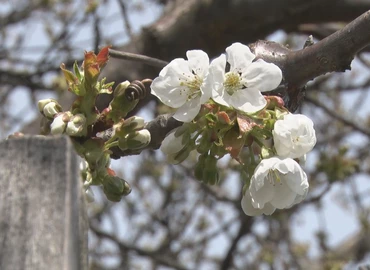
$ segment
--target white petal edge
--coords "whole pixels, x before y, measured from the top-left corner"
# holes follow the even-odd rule
[[[175,133],[178,128],[174,128],[170,133],[169,132],[162,142],[161,146],[160,148],[162,152],[168,155],[178,153],[184,146],[182,143],[182,136],[176,137],[175,138]]]
[[[230,64],[230,71],[241,71],[245,69],[251,64],[255,57],[255,55],[251,52],[249,47],[243,44],[239,43],[233,43],[232,45],[226,48],[227,58],[227,62],[231,63]]]
[[[199,97],[193,99],[188,101],[182,106],[177,110],[173,116],[176,120],[183,122],[190,122],[196,117],[200,110],[201,106]]]
[[[255,62],[254,62],[242,71],[243,82],[245,82],[249,88],[254,88],[262,92],[272,90],[276,88],[280,83],[282,79],[282,72],[280,68],[274,64],[268,63],[261,59],[259,59]]]
[[[190,68],[202,79],[207,75],[209,66],[209,58],[208,56],[204,51],[200,50],[191,50],[186,53],[188,59],[189,65]]]

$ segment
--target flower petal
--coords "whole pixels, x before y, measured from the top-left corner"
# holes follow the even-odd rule
[[[266,179],[270,169],[273,169],[275,164],[281,160],[277,157],[271,157],[273,158],[264,159],[259,163],[254,172],[254,174],[251,180],[251,185],[253,182],[255,190],[257,191],[264,186],[265,182]]]
[[[191,50],[186,53],[191,70],[195,72],[200,78],[205,78],[208,72],[209,64],[209,58],[207,54],[204,51],[200,50]]]
[[[264,208],[265,204],[269,202],[274,198],[275,194],[274,186],[272,184],[268,182],[266,178],[263,179],[264,183],[265,182],[263,187],[257,190],[253,182],[255,181],[254,175],[251,180],[251,183],[248,191],[246,192],[250,191],[249,192],[252,199],[252,203],[253,207],[261,209]]]
[[[259,59],[255,62],[254,62],[242,71],[243,84],[245,84],[249,88],[254,88],[262,92],[272,90],[276,88],[280,83],[282,79],[282,73],[279,67],[272,63],[268,63],[261,59]]]
[[[287,159],[282,159],[280,162],[276,163],[274,167],[279,171],[281,179],[282,182],[287,184],[290,189],[295,193],[301,195],[305,194],[307,191],[309,186],[306,173],[303,170],[298,163],[294,160],[290,158],[285,158]]]
[[[252,62],[255,57],[255,55],[250,51],[249,47],[240,43],[233,43],[232,45],[226,48],[227,58],[227,62],[231,63],[230,64],[230,71],[235,71],[239,72],[247,68]]]
[[[267,102],[266,100],[260,92],[255,90],[256,89],[251,89],[245,88],[247,89],[242,89],[237,91],[232,95],[231,96],[226,93],[224,93],[224,100],[231,106],[238,110],[248,113],[253,113],[258,111],[262,109],[266,106]]]
[[[226,56],[223,54],[218,57],[214,59],[211,63],[209,68],[209,72],[205,80],[205,83],[202,89],[203,89],[204,92],[211,92],[212,97],[214,101],[220,104],[225,106],[229,106],[227,102],[223,99],[224,91],[225,72],[226,60]]]
[[[182,106],[186,102],[188,95],[189,89],[185,86],[181,86],[181,81],[185,81],[190,78],[194,77],[190,68],[188,62],[183,59],[175,59],[162,69],[158,77],[154,79],[151,85],[151,93],[156,96],[166,105],[173,108],[177,108]]]
[[[264,208],[260,209],[256,208],[253,207],[251,198],[249,192],[247,191],[243,197],[241,203],[242,209],[245,214],[249,216],[255,216],[263,214],[270,215],[275,211],[275,208],[269,203],[266,204]]]
[[[162,152],[168,155],[178,153],[184,146],[182,143],[182,136],[176,137],[175,138],[175,133],[178,128],[174,128],[170,133],[169,132],[162,142],[162,143],[160,148]]]
[[[201,107],[200,98],[201,97],[197,97],[195,98],[190,100],[183,104],[176,112],[173,116],[176,120],[183,122],[189,122],[193,120],[197,115],[199,112]]]
[[[270,202],[273,206],[279,209],[289,208],[293,203],[296,197],[296,193],[294,192],[289,188],[287,184],[282,182],[283,183],[277,183],[274,187],[275,192],[275,196],[273,198]]]
[[[170,81],[173,80],[169,77],[158,77],[153,80],[151,87],[151,94],[152,94],[158,98],[161,102],[170,107],[174,108],[178,108],[182,106],[186,101],[188,95],[186,94],[187,92],[186,88],[182,86],[174,86],[173,82]]]

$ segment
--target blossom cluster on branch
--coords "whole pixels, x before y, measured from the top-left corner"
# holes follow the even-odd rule
[[[86,52],[84,61],[80,67],[75,63],[72,71],[67,70],[62,63],[61,67],[70,91],[77,96],[69,111],[64,111],[57,101],[50,99],[40,100],[38,104],[39,110],[44,117],[42,124],[42,134],[65,134],[70,136],[77,152],[85,161],[82,171],[86,193],[92,199],[91,185],[101,186],[108,199],[112,201],[120,201],[122,197],[129,194],[131,189],[127,181],[117,176],[110,166],[110,159],[114,149],[122,151],[140,151],[150,144],[152,135],[145,127],[144,119],[134,116],[126,118],[128,114],[148,92],[145,84],[151,83],[152,94],[166,105],[175,109],[174,118],[184,123],[167,134],[161,145],[161,150],[165,153],[169,163],[178,164],[184,161],[194,149],[199,153],[198,160],[194,168],[194,176],[201,182],[212,185],[219,183],[220,179],[217,166],[218,160],[228,154],[239,163],[244,182],[242,207],[246,215],[271,214],[277,209],[288,208],[304,199],[308,191],[307,177],[299,164],[305,159],[305,155],[315,146],[316,139],[312,121],[304,115],[292,115],[285,106],[281,97],[261,94],[276,89],[282,81],[282,72],[278,66],[256,58],[247,46],[240,43],[234,43],[226,49],[225,53],[211,61],[206,53],[200,50],[187,51],[187,60],[178,58],[166,65],[155,79],[119,83],[112,92],[113,82],[106,83],[105,78],[98,80],[101,71],[108,62],[109,47],[105,47],[96,55],[92,52]],[[113,94],[113,98],[107,107],[97,110],[96,99],[101,94]]]
[[[184,161],[194,149],[200,154],[194,169],[194,175],[198,180],[208,184],[216,184],[220,180],[216,162],[227,154],[239,162],[244,176],[242,207],[247,215],[271,214],[277,209],[288,208],[302,201],[307,195],[309,184],[305,173],[299,164],[305,159],[305,155],[315,146],[316,138],[312,121],[304,115],[292,115],[284,106],[283,100],[276,96],[265,96],[261,93],[273,90],[281,83],[282,73],[278,66],[256,58],[247,45],[235,43],[226,48],[226,52],[210,62],[207,54],[199,50],[187,51],[187,60],[179,58],[172,61],[163,69],[151,85],[152,93],[165,105],[177,109],[172,117],[185,123],[169,133],[162,143],[161,149],[166,155],[168,162],[178,164]]]

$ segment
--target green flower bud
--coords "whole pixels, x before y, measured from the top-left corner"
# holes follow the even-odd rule
[[[205,160],[207,156],[203,154],[198,157],[198,161],[194,168],[194,174],[195,178],[199,181],[203,181],[203,171],[205,167]]]
[[[213,185],[217,184],[219,181],[219,175],[217,167],[217,158],[211,155],[209,155],[205,158],[204,163],[204,165],[202,179],[203,182],[208,184]]]
[[[151,136],[150,132],[146,129],[142,129],[142,130],[132,132],[127,135],[126,140],[127,148],[130,149],[138,149],[143,148],[149,144],[151,140]]]
[[[70,136],[85,136],[86,134],[86,130],[87,126],[86,123],[86,119],[85,115],[81,114],[77,114],[73,116],[72,116],[70,120],[67,125],[66,130],[65,132]]]
[[[145,123],[144,119],[140,117],[136,116],[131,116],[133,117],[128,118],[123,122],[122,127],[128,130],[134,131],[135,130],[139,130],[143,128]]]
[[[118,202],[121,200],[122,196],[127,196],[131,191],[131,189],[128,183],[124,180],[116,176],[107,175],[104,179],[103,184],[103,190],[105,194],[110,201]]]
[[[144,126],[145,123],[143,118],[135,116],[133,116],[123,121],[123,120],[120,121],[116,124],[113,127],[114,132],[115,136],[122,138],[126,136],[129,133],[133,131],[141,130]]]
[[[210,185],[214,185],[219,183],[220,177],[219,179],[219,174],[217,169],[205,169],[203,173],[203,182]]]
[[[203,132],[201,136],[202,136],[199,141],[197,148],[198,153],[203,154],[207,154],[210,149],[213,143],[212,142],[210,136],[210,132],[206,131],[204,132]]]
[[[114,97],[120,96],[125,94],[126,87],[127,88],[130,84],[130,82],[126,80],[126,81],[123,82],[117,85],[114,91]]]

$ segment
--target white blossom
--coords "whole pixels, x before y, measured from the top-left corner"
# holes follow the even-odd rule
[[[314,128],[312,120],[306,116],[301,114],[286,114],[282,120],[277,120],[274,126],[273,135],[274,144],[277,154],[282,157],[300,158],[313,149],[316,143],[316,137]]]
[[[184,148],[186,147],[187,141],[184,140],[183,134],[179,136],[176,137],[175,134],[178,129],[179,128],[176,128],[169,133],[162,142],[160,149],[166,155],[168,163],[175,164],[179,163],[177,159],[177,155],[178,156],[180,152],[184,152]]]
[[[206,81],[206,87],[211,87],[212,96],[213,100],[218,103],[225,106],[232,107],[238,110],[248,113],[254,113],[264,108],[267,102],[261,92],[273,90],[279,85],[282,79],[282,73],[279,67],[272,63],[268,63],[261,59],[254,61],[255,55],[250,51],[249,47],[240,43],[234,43],[226,49],[226,55],[223,54],[211,62],[209,69],[209,74]],[[228,62],[230,66],[230,70],[226,72],[226,63]]]
[[[208,101],[211,95],[210,90],[205,92],[204,84],[204,80],[208,72],[209,62],[208,54],[200,50],[191,50],[186,53],[188,60],[179,58],[175,59],[162,69],[158,77],[154,79],[151,86],[152,94],[158,97],[162,103],[177,110],[173,117],[178,120],[184,122],[189,122],[193,120],[199,112],[202,104]]]
[[[248,215],[252,216],[262,214],[270,215],[274,212],[276,208],[281,209],[289,208],[294,205],[302,201],[307,195],[309,185],[305,173],[297,162],[290,158],[284,159],[277,157],[273,157],[268,159],[263,159],[256,168],[252,177],[249,188],[244,195],[242,202],[243,211]]]

